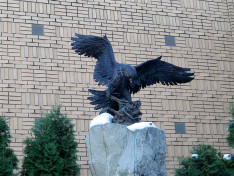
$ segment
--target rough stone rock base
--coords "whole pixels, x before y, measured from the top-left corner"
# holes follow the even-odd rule
[[[146,128],[134,131],[134,132],[127,129],[126,125],[115,124],[111,123],[91,128],[90,131],[86,137],[86,144],[88,148],[89,155],[90,169],[93,176],[166,176],[166,148],[165,131],[161,130],[157,128]]]

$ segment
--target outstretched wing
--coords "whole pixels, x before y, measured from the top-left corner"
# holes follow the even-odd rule
[[[71,38],[74,42],[70,45],[74,46],[71,48],[73,49],[80,55],[88,56],[89,57],[93,57],[97,59],[97,61],[94,72],[94,77],[95,81],[99,82],[99,85],[107,85],[109,81],[112,77],[114,73],[114,69],[117,62],[115,60],[112,47],[109,41],[106,36],[102,37],[94,36],[90,35],[86,35],[74,34],[77,36]]]
[[[194,79],[193,75],[195,74],[186,72],[191,70],[188,68],[182,68],[166,62],[160,60],[162,56],[160,57],[156,59],[150,60],[136,66],[135,67],[135,68],[137,72],[137,76],[133,81],[130,87],[130,93],[134,93],[138,92],[141,88],[146,88],[144,87],[152,85],[160,82],[164,85],[175,85],[189,82]]]

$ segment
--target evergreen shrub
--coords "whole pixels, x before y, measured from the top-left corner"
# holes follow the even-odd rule
[[[49,114],[45,114],[45,118],[42,118],[40,122],[37,126],[32,129],[32,134],[31,138],[26,139],[25,142],[26,146],[24,151],[25,155],[21,172],[22,176],[70,176],[75,176],[79,175],[79,167],[77,163],[77,148],[78,144],[75,140],[74,132],[73,128],[74,126],[71,122],[66,116],[61,113],[61,106],[57,106],[52,109]]]
[[[230,147],[234,148],[234,103],[231,103],[230,106],[230,113],[232,117],[232,120],[229,122],[227,132],[228,130],[228,133],[227,142]]]
[[[231,103],[230,106],[230,113],[232,117],[232,120],[229,122],[227,130],[228,132],[227,142],[230,147],[234,148],[234,103]],[[231,156],[233,157],[229,160],[223,159],[221,162],[225,165],[226,169],[229,173],[232,176],[234,176],[234,155]]]
[[[223,159],[222,158],[221,163],[224,164],[227,171],[230,175],[230,176],[234,176],[234,156],[231,156],[233,157],[229,160]]]
[[[5,118],[1,117],[0,118],[0,176],[13,176],[15,175],[13,172],[14,169],[17,169],[17,166],[18,160],[12,149],[9,148],[10,141],[11,135],[10,136],[9,126],[8,126]]]
[[[208,145],[201,145],[192,148],[191,154],[196,154],[199,156],[197,157],[183,158],[185,157],[180,158],[180,162],[181,168],[175,170],[176,172],[175,176],[230,176],[228,172],[226,171],[225,166],[221,161],[222,159],[221,153],[217,152],[212,146]]]

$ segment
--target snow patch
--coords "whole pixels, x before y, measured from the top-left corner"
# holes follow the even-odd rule
[[[198,154],[192,154],[192,158],[196,158],[197,159],[198,158]]]
[[[231,160],[232,156],[231,154],[224,154],[223,159],[230,160]]]
[[[97,116],[91,121],[90,125],[90,129],[95,126],[101,125],[109,123],[112,123],[112,119],[114,118],[111,114],[107,113],[103,113]]]
[[[135,131],[141,129],[153,127],[154,128],[158,128],[151,122],[138,122],[140,123],[135,123],[131,125],[127,126],[128,129],[134,132]]]

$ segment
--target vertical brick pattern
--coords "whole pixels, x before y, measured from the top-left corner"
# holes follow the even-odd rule
[[[230,25],[232,32],[232,38],[234,38],[234,0],[227,0],[228,11],[229,15]]]
[[[160,84],[149,87],[134,95],[134,99],[140,99],[142,103],[143,121],[152,121],[160,128],[166,130],[167,144],[167,167],[169,176],[174,174],[174,169],[178,167],[178,156],[190,156],[189,152],[192,146],[203,143],[213,145],[224,153],[233,153],[226,143],[226,125],[230,118],[227,107],[229,103],[233,101],[234,87],[233,73],[234,69],[234,55],[233,34],[234,20],[233,1],[210,0],[206,1],[194,0],[150,0],[146,1],[140,0],[123,1],[97,0],[68,0],[64,1],[34,0],[21,1],[17,0],[1,0],[0,5],[0,114],[10,118],[9,123],[13,139],[11,145],[21,162],[23,158],[23,140],[28,137],[36,118],[40,117],[41,112],[46,112],[55,104],[63,104],[63,110],[75,124],[76,138],[79,143],[79,161],[82,176],[91,176],[89,169],[87,150],[85,144],[85,136],[89,130],[89,124],[91,119],[98,114],[89,103],[87,99],[88,94],[87,89],[103,89],[93,81],[94,59],[76,55],[71,48],[71,37],[76,32],[83,34],[89,34],[101,36],[106,34],[112,43],[117,61],[135,65],[147,60],[162,55],[164,60],[183,67],[190,67],[195,73],[196,79],[189,84],[168,87]],[[31,28],[32,24],[44,25],[44,36],[32,35]],[[184,122],[186,127],[186,134],[175,134],[174,122]],[[165,46],[165,36],[174,36],[176,41],[176,46]]]

